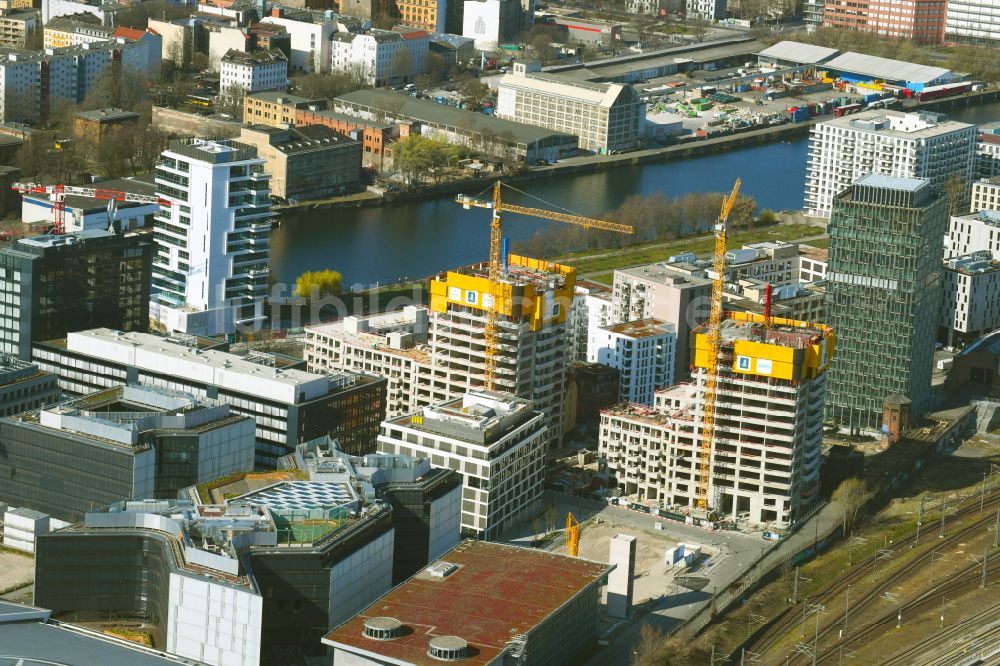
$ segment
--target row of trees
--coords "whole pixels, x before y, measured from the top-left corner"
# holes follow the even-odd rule
[[[457,166],[458,161],[472,153],[468,148],[451,144],[444,141],[428,138],[418,134],[413,134],[396,144],[393,154],[394,166],[404,178],[407,184],[418,183],[427,178],[437,185],[445,175],[448,169]]]
[[[719,215],[723,197],[722,193],[705,193],[696,192],[670,199],[660,193],[645,196],[639,195],[630,196],[617,208],[602,215],[605,219],[633,226],[637,230],[633,236],[587,229],[571,225],[551,225],[515,247],[521,254],[540,257],[553,257],[585,249],[604,249],[625,247],[636,243],[671,240],[683,236],[709,231]],[[751,225],[756,208],[756,201],[750,196],[739,196],[730,215],[729,224],[735,228]],[[773,213],[765,210],[761,216],[773,221]]]

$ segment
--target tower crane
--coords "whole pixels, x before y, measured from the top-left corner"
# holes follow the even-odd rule
[[[484,388],[495,391],[497,354],[499,347],[499,306],[503,297],[501,281],[506,272],[502,257],[502,236],[501,213],[508,212],[572,224],[586,228],[629,234],[635,233],[632,226],[569,214],[515,205],[503,202],[501,196],[501,182],[494,183],[492,200],[485,200],[458,194],[455,201],[466,209],[473,207],[491,209],[489,271],[488,275],[492,304],[487,308],[487,318],[484,332],[485,354]]]
[[[24,194],[31,193],[45,194],[53,197],[54,203],[53,210],[54,218],[53,233],[62,234],[65,230],[65,195],[73,195],[116,202],[142,203],[147,204],[153,203],[163,206],[174,205],[172,201],[153,195],[144,195],[117,190],[71,186],[61,184],[49,185],[28,182],[12,184],[12,189]]]
[[[712,287],[711,311],[707,329],[707,336],[709,360],[706,376],[705,401],[699,460],[699,478],[696,495],[699,509],[707,511],[713,437],[715,428],[715,414],[717,394],[720,330],[723,312],[723,293],[725,278],[725,258],[727,243],[727,222],[741,186],[741,180],[737,179],[729,196],[724,197],[718,222],[715,226],[715,248],[713,258],[713,268],[715,275]]]

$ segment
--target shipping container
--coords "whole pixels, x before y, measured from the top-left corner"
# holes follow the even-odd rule
[[[924,90],[917,93],[917,98],[920,102],[944,98],[965,93],[971,90],[971,82],[964,82],[962,83],[925,87]]]

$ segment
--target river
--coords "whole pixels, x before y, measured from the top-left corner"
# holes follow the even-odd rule
[[[345,284],[370,284],[426,276],[445,269],[487,258],[489,212],[482,209],[463,210],[450,196],[436,199],[371,208],[346,208],[284,215],[284,225],[271,234],[271,270],[278,281],[290,285],[304,271],[332,268],[343,273]],[[542,178],[518,186],[546,204],[515,193],[509,200],[526,206],[561,207],[582,215],[595,216],[618,206],[627,196],[660,192],[671,197],[694,191],[728,191],[737,176],[743,179],[742,192],[755,197],[759,207],[781,210],[802,208],[808,138],[799,139],[717,153],[694,159],[657,162],[584,174]],[[556,223],[518,215],[504,216],[505,234],[515,241],[527,238],[545,225]],[[976,123],[1000,120],[1000,103],[964,109],[951,114],[955,119]]]

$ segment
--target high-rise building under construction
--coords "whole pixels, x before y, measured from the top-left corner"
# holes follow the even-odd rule
[[[719,331],[718,384],[708,483],[708,508],[732,518],[743,518],[752,523],[784,527],[798,520],[818,499],[826,376],[834,346],[834,332],[825,325],[776,318],[769,323],[759,315],[738,312],[721,322]],[[601,413],[599,450],[627,494],[669,505],[697,508],[707,378],[711,357],[707,324],[694,332],[693,381],[657,393],[654,409],[634,405],[614,407]]]
[[[932,405],[931,381],[934,347],[941,297],[942,241],[948,224],[947,199],[928,180],[869,174],[835,198],[829,228],[830,235],[827,308],[829,324],[838,332],[839,348],[837,362],[831,367],[827,412],[840,428],[876,432],[881,426],[883,400],[896,393],[911,399],[913,417],[926,412]]]
[[[321,371],[359,367],[388,378],[387,418],[391,418],[484,388],[486,357],[485,331],[488,309],[493,306],[488,264],[480,263],[439,274],[431,279],[429,307],[412,307],[364,318],[353,316],[332,324],[306,327],[306,358],[311,369]],[[575,271],[572,267],[510,254],[501,281],[495,379],[495,390],[531,400],[533,408],[545,415],[548,445],[561,441],[568,345],[566,333],[566,318],[574,294]]]

